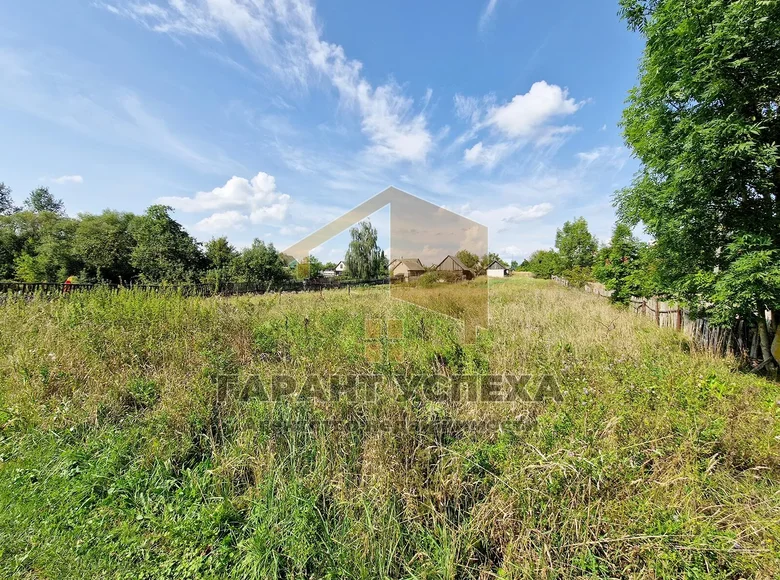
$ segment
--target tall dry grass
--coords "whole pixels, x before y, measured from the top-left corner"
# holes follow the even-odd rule
[[[772,578],[780,576],[780,426],[779,385],[737,371],[734,361],[694,351],[683,336],[615,308],[599,298],[536,280],[512,278],[489,283],[490,325],[467,344],[455,320],[388,297],[386,288],[298,295],[200,299],[137,292],[79,294],[52,301],[9,299],[0,309],[0,569],[6,577],[326,578],[572,578],[576,577],[691,578]],[[266,402],[254,397],[217,401],[214,378],[232,374],[262,379],[359,374],[389,377],[525,374],[555,376],[564,399],[537,403],[434,400],[421,385],[408,398],[383,388],[375,400]],[[483,291],[476,284],[416,289],[416,299],[457,315],[464,295]],[[457,420],[503,420],[472,431]],[[387,333],[390,320],[402,320],[403,335],[397,340]],[[379,343],[380,361],[367,354],[366,343]],[[378,321],[379,339],[369,330]]]

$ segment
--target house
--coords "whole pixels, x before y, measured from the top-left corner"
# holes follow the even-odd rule
[[[336,266],[334,270],[336,276],[340,276],[344,274],[346,270],[345,262],[341,261],[336,265]]]
[[[437,271],[448,272],[452,272],[467,280],[473,279],[475,275],[473,271],[465,266],[457,257],[448,254],[436,268]]]
[[[399,259],[395,259],[391,261],[388,266],[388,272],[392,273],[393,269],[399,264],[401,260]]]
[[[425,273],[425,268],[418,258],[413,259],[406,259],[394,260],[389,269],[390,274],[392,278],[401,277],[408,282],[417,278]]]
[[[337,276],[335,270],[329,269],[327,270],[323,270],[321,273],[322,276],[326,278],[332,278]]]
[[[509,269],[499,260],[495,260],[488,266],[487,271],[487,277],[505,277],[509,275]]]

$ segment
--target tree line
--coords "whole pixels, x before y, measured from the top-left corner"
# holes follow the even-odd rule
[[[9,187],[0,182],[0,281],[61,283],[72,276],[80,283],[192,283],[265,282],[278,283],[287,279],[317,277],[322,270],[336,268],[332,262],[324,264],[312,255],[298,263],[282,254],[271,244],[256,238],[249,247],[238,250],[224,237],[216,237],[202,245],[171,216],[172,208],[162,205],[152,205],[142,214],[107,210],[98,215],[85,213],[72,218],[66,215],[63,202],[52,195],[48,188],[40,187],[31,192],[20,207],[15,205]],[[370,279],[386,275],[387,260],[377,245],[376,231],[368,221],[351,229],[352,239],[347,256],[347,278]]]
[[[645,37],[646,44],[640,64],[638,85],[630,91],[621,122],[625,143],[642,165],[631,185],[617,192],[614,199],[619,219],[608,247],[598,249],[583,220],[567,223],[556,238],[556,251],[536,252],[526,266],[544,276],[560,273],[579,281],[591,275],[615,291],[614,300],[624,301],[632,294],[644,296],[658,294],[675,299],[705,314],[716,324],[731,325],[738,319],[751,324],[758,332],[764,367],[777,369],[771,345],[780,328],[780,1],[726,2],[711,0],[620,0],[620,12],[630,29]],[[640,224],[654,240],[652,244],[641,244],[631,236],[631,227]]]

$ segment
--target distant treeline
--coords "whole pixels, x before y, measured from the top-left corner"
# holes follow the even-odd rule
[[[277,283],[296,276],[300,269],[292,268],[271,243],[267,244],[257,238],[248,248],[238,251],[223,236],[200,245],[170,214],[172,208],[161,205],[152,205],[142,215],[108,210],[98,215],[82,214],[75,218],[66,216],[62,201],[54,198],[47,188],[38,188],[31,193],[20,208],[14,205],[9,188],[0,182],[0,280],[22,282],[63,282],[74,275],[79,283],[109,282],[114,283],[219,283],[236,282],[247,283],[270,282]],[[313,259],[305,274],[325,266]]]

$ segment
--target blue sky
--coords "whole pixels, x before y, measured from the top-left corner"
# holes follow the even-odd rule
[[[489,0],[481,2],[370,2],[351,0],[315,4],[302,0],[38,0],[7,0],[0,5],[0,179],[12,188],[18,202],[37,185],[45,185],[65,201],[69,214],[115,209],[138,212],[159,201],[176,207],[175,216],[200,240],[223,234],[239,247],[258,237],[283,248],[391,184],[487,225],[492,249],[510,260],[553,245],[557,226],[582,214],[598,237],[607,239],[614,220],[611,193],[628,183],[637,167],[622,144],[618,123],[627,93],[635,82],[642,42],[618,19],[616,2]],[[321,259],[336,259],[344,252],[344,235],[318,250]],[[381,232],[386,231],[387,211],[374,220]]]

